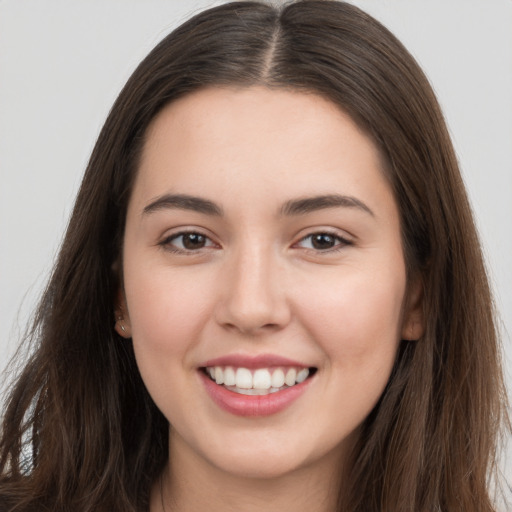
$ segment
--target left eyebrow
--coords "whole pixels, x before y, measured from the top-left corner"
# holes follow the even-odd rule
[[[363,202],[355,197],[336,194],[331,194],[327,195],[323,195],[296,199],[286,202],[281,209],[280,214],[286,216],[293,216],[306,214],[323,209],[341,207],[356,208],[369,214],[375,216],[372,210]]]

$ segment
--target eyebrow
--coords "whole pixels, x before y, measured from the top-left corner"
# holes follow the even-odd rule
[[[330,208],[340,207],[357,208],[373,216],[375,216],[372,210],[363,202],[355,197],[336,194],[330,194],[326,195],[322,195],[291,200],[285,203],[281,209],[281,215],[292,216],[307,214],[318,210]]]
[[[373,211],[363,202],[355,197],[336,194],[324,195],[302,198],[287,201],[280,210],[280,214],[284,216],[294,216],[307,214],[318,210],[339,207],[357,208],[373,216]],[[143,215],[166,209],[177,209],[194,211],[200,213],[213,216],[223,216],[223,212],[222,208],[210,200],[195,196],[184,194],[165,194],[155,199],[143,209]]]
[[[185,194],[166,194],[155,199],[143,209],[143,214],[149,214],[160,210],[169,209],[174,209],[189,210],[208,215],[217,216],[222,216],[223,214],[222,208],[209,200],[202,198]]]

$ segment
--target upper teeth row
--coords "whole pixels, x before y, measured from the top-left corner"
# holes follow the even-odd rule
[[[285,385],[289,387],[302,382],[309,376],[309,368],[303,368],[302,369],[290,368],[286,369],[278,368],[273,369],[263,368],[258,369],[253,372],[246,368],[239,368],[214,366],[206,368],[209,375],[218,385],[223,384],[227,386],[235,386],[242,389],[257,389],[264,390],[272,388],[279,388]]]

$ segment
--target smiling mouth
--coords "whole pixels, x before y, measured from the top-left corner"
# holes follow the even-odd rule
[[[252,370],[244,367],[222,366],[210,366],[201,368],[201,369],[210,380],[232,392],[243,395],[259,396],[272,394],[292,387],[305,381],[313,376],[317,370],[315,367],[282,367],[260,368]]]

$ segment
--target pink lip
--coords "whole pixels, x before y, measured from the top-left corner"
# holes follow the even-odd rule
[[[263,354],[255,356],[251,356],[239,354],[232,354],[206,361],[201,367],[227,366],[240,367],[250,369],[274,367],[279,366],[303,367],[306,368],[310,366],[287,358],[272,354]]]
[[[201,369],[198,373],[208,394],[215,403],[224,410],[232,414],[245,417],[267,416],[278,413],[288,407],[304,393],[314,377],[307,379],[301,383],[277,392],[266,395],[244,395],[233,392],[221,385],[218,385],[207,376]],[[224,364],[217,364],[216,365],[221,366]]]

